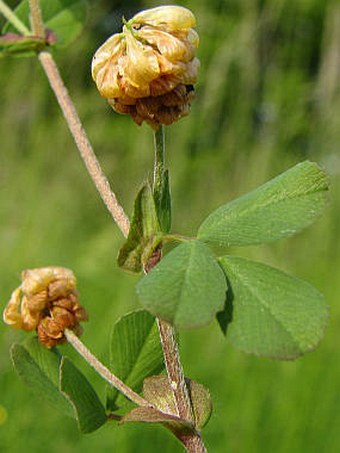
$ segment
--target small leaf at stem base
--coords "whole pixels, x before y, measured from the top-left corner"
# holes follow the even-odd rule
[[[131,422],[157,423],[161,423],[167,427],[173,432],[177,434],[178,433],[188,432],[189,433],[193,431],[193,426],[188,422],[175,415],[165,413],[156,409],[148,407],[138,407],[133,409],[122,417],[121,421],[122,423]]]
[[[159,221],[160,226],[163,233],[169,233],[171,226],[171,200],[169,180],[169,173],[166,169],[163,174],[162,182],[161,186],[158,191],[154,193],[155,200],[155,204]]]
[[[146,182],[137,195],[134,206],[134,210],[128,237],[126,241],[120,250],[118,256],[118,262],[119,266],[126,270],[134,273],[138,273],[142,271],[144,267],[148,265],[149,260],[160,245],[162,240],[162,235],[159,223],[152,191],[150,184]]]
[[[210,418],[212,410],[212,405],[209,391],[202,385],[190,379],[186,379],[186,383],[188,388],[194,415],[194,426],[190,421],[182,419],[177,415],[177,408],[172,387],[167,376],[163,375],[149,377],[145,380],[143,386],[143,394],[146,400],[151,403],[154,407],[138,407],[129,412],[122,418],[122,422],[134,422],[161,423],[168,428],[180,438],[185,432],[192,433],[196,430],[200,430],[204,426],[205,426]]]
[[[170,384],[167,376],[163,375],[153,376],[145,379],[143,386],[143,394],[146,400],[150,402],[153,406],[164,413],[176,415],[176,402],[174,396],[173,390]],[[202,385],[193,380],[186,378],[186,382],[194,416],[194,425],[196,429],[200,429],[208,423],[212,412],[212,403],[209,391]]]
[[[45,40],[40,38],[34,37],[24,36],[14,33],[7,33],[7,34],[0,36],[0,58],[9,57],[7,56],[16,57],[22,57],[31,56],[35,55],[38,51],[42,50],[46,45]]]

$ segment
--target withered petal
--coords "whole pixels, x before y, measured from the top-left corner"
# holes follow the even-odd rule
[[[190,28],[196,26],[196,19],[192,12],[186,8],[180,6],[170,5],[162,6],[145,10],[138,13],[128,22],[134,24],[151,25],[162,28],[166,30],[171,30],[180,28]]]
[[[170,33],[149,26],[145,26],[136,32],[137,36],[145,40],[153,46],[157,47],[158,51],[167,59],[172,62],[182,61],[185,62],[190,61],[194,57],[195,51],[195,47],[188,41],[180,40],[175,36]]]
[[[31,311],[29,305],[28,300],[26,296],[23,296],[21,303],[21,314],[22,324],[21,328],[24,330],[29,331],[35,330],[42,316],[42,315],[40,311]]]
[[[157,130],[164,119],[164,124],[170,124],[177,119],[188,114],[193,94],[185,93],[185,99],[177,99],[179,95],[172,91],[182,85],[192,85],[196,84],[199,68],[199,61],[194,55],[199,42],[198,34],[193,29],[196,23],[194,15],[185,8],[171,5],[141,11],[123,26],[123,32],[119,37],[111,38],[96,52],[92,68],[92,74],[101,94],[108,99],[109,103],[116,112],[130,115],[135,122],[140,125],[145,121]],[[161,96],[171,93],[170,98],[163,98],[165,104],[161,104]],[[97,69],[97,64],[102,65],[102,71]],[[115,55],[110,61],[110,52]],[[111,69],[106,68],[106,64],[111,64]],[[118,47],[120,52],[115,52]],[[102,50],[104,55],[99,55]]]
[[[60,267],[55,267],[54,266],[42,268],[30,269],[23,271],[21,275],[22,279],[22,283],[21,287],[24,294],[28,295],[32,295],[39,292],[45,288],[53,281],[59,279],[65,279],[69,280],[69,285],[75,287],[76,285],[76,280],[74,275],[72,271],[66,268]]]
[[[48,303],[48,293],[47,289],[44,289],[37,293],[29,296],[24,296],[25,302],[27,306],[27,308],[32,315],[43,310],[47,307]]]
[[[122,68],[122,76],[132,85],[137,88],[141,87],[142,88],[152,80],[158,77],[160,70],[156,53],[152,47],[145,45],[138,41],[126,27],[124,27],[126,35],[126,54],[127,58],[123,67]]]
[[[117,61],[119,57],[125,49],[125,42],[123,34],[114,34],[104,42],[104,44],[97,49],[92,60],[91,70],[93,79],[95,80],[99,71],[109,63],[114,65]]]
[[[18,329],[22,329],[22,321],[20,311],[19,311],[21,299],[21,287],[17,287],[12,293],[10,299],[5,308],[3,312],[3,321],[14,328]]]

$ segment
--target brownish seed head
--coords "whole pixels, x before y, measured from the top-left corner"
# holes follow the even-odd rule
[[[22,273],[22,282],[19,288],[14,291],[3,313],[3,318],[6,323],[17,329],[22,329],[27,331],[36,330],[41,343],[50,348],[65,341],[64,332],[66,328],[70,329],[80,334],[82,330],[79,323],[88,319],[87,311],[80,305],[76,288],[76,280],[73,272],[68,269],[60,267],[47,267],[27,270]]]

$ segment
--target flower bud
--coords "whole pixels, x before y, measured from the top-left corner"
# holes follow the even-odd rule
[[[199,42],[198,36],[193,28],[196,23],[195,17],[188,9],[177,6],[163,6],[140,12],[124,25],[122,33],[113,35],[98,49],[93,58],[92,65],[92,75],[100,93],[118,113],[129,114],[137,124],[141,124],[145,121],[157,130],[162,123],[168,125],[189,113],[199,69],[199,60],[194,56]]]
[[[76,289],[76,279],[72,271],[68,269],[60,267],[48,267],[42,268],[26,270],[22,272],[22,282],[20,286],[14,290],[3,314],[3,321],[15,328],[27,331],[36,330],[41,343],[50,348],[65,341],[64,333],[64,329],[67,328],[72,330],[79,334],[81,333],[80,321],[85,321],[88,319],[86,311],[80,304],[78,298],[78,293]]]

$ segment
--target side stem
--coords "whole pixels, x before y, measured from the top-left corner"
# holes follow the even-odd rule
[[[140,406],[149,407],[153,407],[149,402],[136,393],[129,387],[123,383],[120,379],[113,374],[92,354],[75,334],[74,332],[68,329],[65,329],[64,334],[69,344],[71,344],[76,351],[105,379],[109,384],[113,386],[133,402]]]
[[[25,36],[27,36],[31,34],[30,30],[26,27],[26,26],[16,15],[8,6],[3,0],[0,0],[0,11],[3,15],[17,30],[19,32]]]
[[[83,128],[80,120],[73,103],[63,82],[58,69],[51,54],[46,51],[42,51],[39,55],[40,62],[44,70],[63,113],[68,126],[87,169],[101,197],[110,213],[125,237],[127,237],[130,225],[129,220],[111,188],[109,183],[102,170],[91,145]]]

